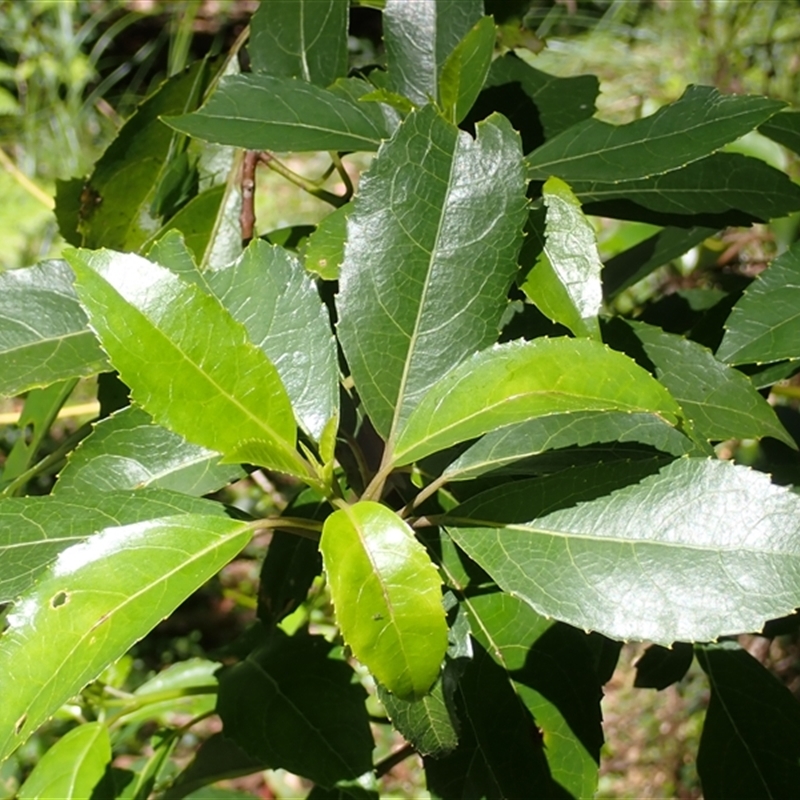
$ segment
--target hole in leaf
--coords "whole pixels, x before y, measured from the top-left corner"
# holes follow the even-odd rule
[[[16,723],[14,727],[14,731],[15,735],[19,734],[24,726],[27,719],[27,714],[23,714]]]
[[[51,607],[55,608],[59,607],[63,605],[68,601],[69,597],[67,593],[63,591],[60,591],[52,598],[51,603]]]

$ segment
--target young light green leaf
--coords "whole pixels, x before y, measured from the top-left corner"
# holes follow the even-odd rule
[[[483,3],[479,0],[420,0],[410,3],[405,0],[387,0],[383,13],[383,28],[389,79],[387,88],[408,98],[417,105],[423,105],[431,100],[437,101],[441,73],[448,57],[483,15]]]
[[[431,105],[407,117],[391,141],[383,146],[364,180],[347,223],[348,236],[338,301],[340,340],[360,396],[377,431],[391,442],[418,401],[453,364],[497,339],[499,321],[507,303],[507,290],[517,270],[516,259],[522,236],[526,205],[519,139],[506,120],[496,115],[479,124],[475,139],[446,122]]]
[[[545,143],[526,158],[529,180],[545,180],[554,174],[567,182],[592,181],[611,183],[641,179],[673,170],[710,155],[726,144],[753,130],[780,110],[784,103],[757,96],[723,95],[711,87],[690,86],[679,100],[661,108],[654,115],[620,126],[614,126],[593,118],[573,126]]]
[[[304,266],[307,270],[325,280],[333,281],[338,280],[340,267],[344,259],[345,243],[347,236],[347,219],[353,208],[352,203],[347,203],[326,216],[309,237],[305,252]]]
[[[195,443],[222,453],[227,461],[249,461],[300,476],[308,475],[306,465],[294,448],[296,432],[291,404],[275,367],[249,339],[244,326],[234,320],[215,298],[184,282],[168,270],[135,255],[103,251],[72,250],[67,256],[77,276],[76,288],[94,328],[125,383],[132,387],[133,397],[157,422]]]
[[[796,243],[772,262],[768,268],[757,277],[734,307],[725,325],[726,331],[716,355],[719,360],[732,364],[775,362],[784,359],[800,359],[800,264],[800,243]]]
[[[271,0],[260,4],[250,21],[250,37],[248,46],[253,72],[288,78],[297,78],[324,87],[347,73],[347,29],[349,0]]]
[[[568,327],[576,336],[587,337],[602,341],[597,317],[602,304],[601,267],[594,228],[582,213],[580,204],[568,185],[557,178],[551,178],[544,184],[543,195],[547,210],[545,234],[546,242],[544,250],[521,288],[547,317]]]
[[[639,442],[675,456],[691,454],[702,455],[695,443],[657,414],[607,411],[587,411],[547,416],[500,428],[486,434],[451,463],[443,473],[451,481],[469,480],[522,459],[560,448],[606,442]]]
[[[48,800],[52,798],[70,798],[91,797],[103,778],[112,756],[111,745],[108,729],[103,722],[88,722],[70,730],[44,753],[17,793],[18,800]]]
[[[0,502],[0,603],[11,602],[19,595],[30,590],[44,571],[57,557],[60,552],[84,541],[90,536],[110,524],[125,525],[175,515],[194,513],[227,517],[224,507],[218,504],[171,492],[149,489],[136,492],[114,492],[65,497],[37,497],[9,498]]]
[[[357,778],[372,769],[371,754],[374,744],[364,703],[366,693],[345,660],[337,657],[332,645],[320,636],[313,636],[300,632],[290,637],[277,630],[244,660],[220,673],[220,689],[217,710],[223,722],[226,736],[232,739],[247,753],[272,768],[281,767],[328,787],[342,780]]]
[[[191,252],[181,231],[176,228],[172,228],[161,237],[155,240],[146,251],[145,256],[148,260],[168,269],[187,282],[200,287],[203,291],[208,292],[208,286]]]
[[[540,613],[618,639],[643,639],[667,645],[675,641],[706,641],[744,630],[759,630],[767,620],[788,614],[800,604],[798,522],[800,518],[800,497],[789,490],[771,484],[768,476],[728,462],[683,458],[666,465],[659,473],[600,497],[596,488],[600,478],[617,479],[618,475],[602,476],[603,467],[571,471],[487,492],[451,512],[453,539],[506,591],[525,600]]]
[[[447,645],[447,629],[441,594],[441,580],[424,547],[417,541],[412,530],[393,511],[378,503],[366,501],[336,511],[326,519],[320,544],[337,620],[343,636],[355,655],[387,689],[402,699],[423,697],[437,678]]]
[[[403,465],[463,441],[480,436],[494,429],[540,417],[582,411],[618,411],[656,414],[672,425],[677,424],[682,410],[663,386],[628,357],[593,340],[561,338],[551,339],[541,338],[528,342],[516,340],[481,351],[440,378],[416,406],[396,442],[393,461],[397,465]]]
[[[40,580],[17,601],[6,619],[8,625],[0,652],[0,680],[4,685],[13,680],[14,692],[6,696],[0,710],[0,760],[4,759],[64,703],[172,611],[242,549],[251,537],[250,524],[215,515],[183,514],[118,527],[112,522],[84,541],[62,551]]]
[[[718,645],[697,646],[696,653],[699,662],[709,679],[711,694],[697,757],[697,767],[705,797],[744,800],[756,797],[775,800],[793,795],[800,780],[800,705],[788,688],[747,652],[731,642]]]
[[[246,475],[238,464],[219,464],[220,453],[188,442],[176,434],[154,423],[150,415],[134,405],[125,408],[98,422],[93,431],[70,455],[55,484],[53,494],[60,495],[137,489],[151,486],[200,497]]]
[[[699,435],[710,441],[720,441],[731,438],[759,438],[769,435],[796,449],[796,444],[777,417],[773,409],[757,391],[747,376],[716,359],[708,349],[697,343],[685,338],[642,323],[628,322],[644,348],[647,357],[655,366],[656,376],[678,402]]]
[[[258,74],[247,74],[223,78],[205,105],[193,114],[165,117],[164,121],[175,129],[200,139],[254,150],[303,151],[329,150],[344,151],[375,151],[382,140],[389,137],[391,128],[383,106],[377,103],[362,103],[357,99],[371,90],[370,85],[359,79],[341,79],[327,90],[301,80]]]
[[[327,309],[320,299],[315,284],[308,276],[297,258],[286,250],[255,239],[237,261],[223,269],[205,271],[204,276],[208,285],[232,316],[246,327],[250,340],[261,348],[276,368],[290,399],[297,421],[306,432],[318,441],[328,420],[338,412],[339,388],[339,372],[336,349]]]
[[[72,285],[72,273],[64,261],[48,261],[32,267],[7,271],[0,274],[0,395],[12,396],[36,387],[43,387],[69,378],[90,376],[108,368],[108,362],[95,336],[88,327],[86,316],[79,303]]]
[[[489,71],[496,38],[496,28],[492,17],[482,17],[448,56],[440,74],[438,87],[441,106],[446,117],[456,124],[462,121],[476,100]]]

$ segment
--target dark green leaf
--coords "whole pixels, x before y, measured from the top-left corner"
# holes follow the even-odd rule
[[[688,339],[642,323],[627,322],[640,342],[648,359],[655,367],[655,374],[678,402],[699,435],[710,441],[719,441],[731,438],[759,438],[770,435],[791,447],[795,447],[794,441],[777,418],[773,409],[757,391],[747,376],[716,359],[708,349]]]
[[[496,38],[496,28],[492,17],[482,17],[449,55],[442,69],[439,79],[439,90],[440,104],[447,118],[457,124],[465,117],[475,101],[484,83],[490,67]]]
[[[353,208],[352,203],[347,203],[326,216],[309,237],[305,252],[305,268],[310,272],[317,275],[324,280],[334,281],[339,279],[339,271],[344,259],[345,249],[345,243],[347,236],[347,219]]]
[[[800,358],[800,251],[800,242],[773,261],[767,269],[758,276],[734,307],[725,326],[725,335],[716,355],[722,361],[733,364],[774,362],[779,360]]]
[[[168,270],[132,254],[73,250],[67,255],[78,277],[76,288],[90,316],[91,322],[125,383],[132,387],[134,399],[160,424],[198,444],[223,453],[228,461],[248,461],[298,475],[308,474],[307,467],[294,448],[296,429],[290,402],[276,369],[262,352],[249,340],[244,326],[235,321],[219,303],[192,284],[185,283]]]
[[[227,515],[222,505],[156,489],[133,493],[125,492],[84,495],[80,497],[43,497],[9,498],[0,502],[0,602],[12,601],[19,595],[31,589],[44,571],[57,557],[61,551],[85,541],[89,537],[109,524],[127,525],[156,518],[189,513]]]
[[[636,674],[634,686],[641,688],[652,688],[661,690],[683,679],[691,665],[693,657],[693,649],[691,645],[684,643],[675,643],[669,648],[654,644],[649,646],[642,657],[636,662]]]
[[[760,125],[782,108],[784,103],[762,97],[723,95],[711,87],[690,86],[679,100],[660,109],[654,115],[620,126],[614,126],[593,118],[577,124],[547,142],[527,157],[529,180],[544,180],[554,175],[570,183],[582,181],[615,182],[636,180],[677,169],[705,157]]]
[[[593,486],[622,472],[617,465],[612,476],[576,470],[485,493],[452,512],[451,536],[503,589],[524,599],[540,613],[619,639],[644,639],[667,645],[675,641],[704,641],[735,632],[760,629],[766,620],[784,615],[800,605],[800,588],[796,579],[800,550],[797,533],[800,496],[771,484],[767,475],[727,462],[684,458],[667,465],[656,475],[588,502],[581,502],[582,480]],[[548,507],[562,505],[550,514]]]
[[[545,232],[546,242],[543,252],[521,288],[548,318],[567,327],[577,336],[602,340],[597,317],[602,304],[602,289],[600,277],[602,268],[594,228],[582,213],[580,204],[568,185],[557,178],[551,178],[544,184],[543,197],[547,211]]]
[[[329,89],[324,89],[300,80],[259,74],[247,74],[223,78],[209,100],[198,112],[181,116],[166,117],[165,121],[174,128],[193,137],[247,149],[289,151],[342,150],[376,150],[381,142],[391,134],[390,118],[381,104],[357,101],[360,96],[371,90],[369,84],[359,79],[340,79]]]
[[[83,237],[79,230],[82,201],[85,184],[83,177],[77,177],[64,180],[56,178],[55,214],[60,235],[71,245],[81,247]]]
[[[479,0],[426,0],[410,3],[405,0],[387,0],[383,13],[383,29],[389,75],[388,88],[408,98],[419,106],[433,100],[438,100],[439,80],[448,57],[483,15],[483,3]]]
[[[43,387],[69,378],[89,376],[108,369],[108,362],[94,335],[88,328],[86,316],[79,304],[72,285],[72,273],[64,261],[48,261],[33,267],[6,271],[0,274],[0,395],[14,395],[35,387]]]
[[[572,412],[601,410],[652,413],[675,425],[681,413],[678,404],[658,382],[626,356],[589,339],[543,338],[529,342],[514,341],[480,352],[439,379],[417,405],[398,438],[394,454],[395,464],[404,464],[498,428],[540,417]]]
[[[86,540],[62,551],[36,584],[20,598],[6,618],[9,627],[3,634],[0,652],[0,682],[7,686],[13,680],[14,692],[6,695],[0,711],[0,761],[10,754],[57,709],[149,631],[243,548],[252,535],[250,524],[217,515],[189,513],[120,526],[110,517]]]
[[[769,120],[758,128],[759,132],[799,154],[800,154],[800,111],[787,109],[780,113],[775,115]]]
[[[283,768],[328,787],[343,779],[356,778],[372,769],[371,751],[374,745],[364,702],[367,693],[353,678],[353,671],[324,638],[300,633],[290,638],[280,631],[275,631],[263,646],[253,652],[244,661],[219,673],[220,687],[217,709],[222,719],[226,736],[234,740],[244,751],[272,768]]]
[[[358,392],[377,431],[391,440],[418,401],[453,364],[496,339],[508,288],[516,272],[516,257],[522,238],[526,202],[518,137],[503,118],[494,116],[479,126],[477,140],[449,125],[430,105],[409,116],[371,165],[347,222],[348,237],[339,298],[339,334]]]
[[[209,287],[236,320],[246,327],[250,340],[261,348],[274,365],[287,392],[299,424],[317,441],[327,422],[338,413],[339,375],[336,350],[327,310],[320,298],[315,285],[306,273],[298,259],[286,250],[255,239],[236,262],[223,269],[206,271],[204,275]]]
[[[387,689],[402,699],[420,698],[426,694],[438,676],[447,645],[447,629],[441,596],[441,580],[424,547],[418,542],[409,526],[387,507],[375,502],[364,501],[338,510],[326,519],[320,545],[337,620],[343,636],[355,655]]]
[[[97,423],[93,431],[70,456],[54,487],[54,493],[59,495],[136,489],[149,486],[177,491],[188,495],[201,496],[217,490],[245,475],[237,464],[218,464],[222,454],[190,443],[176,434],[154,423],[148,414],[136,406],[131,406],[113,414]]]
[[[89,722],[72,729],[61,738],[44,754],[20,788],[16,796],[20,800],[47,800],[51,798],[89,798],[97,785],[102,779],[111,760],[112,754],[108,729],[102,722]]]
[[[259,5],[250,22],[251,31],[248,48],[254,72],[287,78],[298,78],[323,87],[347,73],[347,26],[349,5],[348,0],[271,0]]]
[[[771,800],[793,797],[800,782],[800,704],[784,686],[755,659],[732,643],[709,645],[696,648],[699,663],[708,676],[711,687],[711,696],[698,752],[697,765],[704,795],[709,800],[749,800],[756,797]]]
[[[613,298],[657,269],[682,255],[714,234],[717,229],[704,227],[674,228],[667,227],[647,239],[615,256],[605,263],[602,274],[604,293],[609,298]]]

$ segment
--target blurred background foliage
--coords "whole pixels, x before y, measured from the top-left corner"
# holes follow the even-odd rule
[[[151,89],[195,58],[226,50],[239,36],[258,2],[247,0],[0,0],[0,270],[18,268],[58,254],[62,245],[52,211],[55,180],[85,175],[121,125]],[[500,47],[530,47],[526,57],[540,70],[563,76],[592,72],[602,80],[597,114],[610,122],[623,123],[647,114],[680,96],[688,83],[711,84],[725,92],[766,94],[800,106],[800,2],[796,0],[486,0],[500,27]],[[644,648],[627,645],[604,701],[606,744],[599,797],[701,798],[694,762],[707,698],[706,681],[695,667],[681,682],[661,691],[633,689],[634,661]],[[103,680],[128,691],[168,665],[185,658],[218,654],[254,617],[259,562],[266,546],[257,542],[144,641]],[[704,244],[620,296],[621,310],[636,310],[724,274],[751,277],[798,236],[798,215],[746,230],[732,230]],[[260,171],[256,206],[260,231],[318,221],[329,208],[267,169]],[[800,652],[795,631],[775,638],[750,637],[742,643],[800,696]],[[0,798],[12,797],[21,777],[75,718],[69,708],[0,769]],[[350,62],[355,66],[381,61],[378,1],[362,0],[351,15]],[[224,501],[266,514],[271,504],[282,509],[295,488],[258,473],[226,490]],[[293,776],[273,773],[236,784],[226,796],[295,797],[306,792]],[[610,257],[651,234],[651,226],[598,219],[597,226],[603,257]],[[385,797],[426,797],[421,769],[410,759],[392,770]],[[800,177],[798,161],[777,145],[755,134],[734,146]],[[130,731],[125,766],[143,763],[156,722]],[[764,453],[758,443],[732,443],[732,455],[763,467]],[[313,593],[302,614],[323,626],[329,614],[324,598]],[[287,163],[293,170],[313,176],[325,165],[312,157]],[[89,417],[64,420],[54,430],[51,448]],[[178,747],[178,758],[187,757],[197,743],[196,730]],[[390,752],[399,743],[379,733],[380,752]],[[0,459],[14,443],[13,426],[0,444]],[[77,400],[93,398],[93,384],[79,386]],[[798,403],[799,386],[788,386],[786,402]],[[6,405],[0,413],[13,415],[14,408]]]

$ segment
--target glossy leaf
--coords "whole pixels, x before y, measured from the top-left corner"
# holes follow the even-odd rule
[[[737,224],[766,221],[786,215],[800,208],[800,186],[792,182],[787,175],[760,160],[735,153],[716,153],[678,169],[635,180],[601,183],[576,181],[572,188],[584,206],[591,204],[591,213],[615,212],[607,215],[632,218],[628,212],[632,203],[663,215],[685,216],[700,215],[700,221],[716,215],[738,211]],[[618,211],[612,207],[613,200],[619,200],[622,204]],[[652,221],[658,224],[659,219],[654,217]]]
[[[84,541],[111,523],[125,525],[173,515],[192,513],[226,516],[224,506],[174,493],[150,489],[136,493],[124,492],[84,495],[72,497],[33,497],[4,499],[0,504],[0,602],[8,602],[31,589],[42,574],[56,559],[60,552]]]
[[[516,257],[522,238],[526,202],[518,137],[502,117],[493,117],[478,126],[477,140],[446,122],[430,105],[409,116],[376,158],[363,182],[347,223],[348,237],[338,300],[339,336],[359,394],[377,431],[391,442],[420,398],[455,363],[496,340],[500,318],[507,303],[507,290],[516,272]]]
[[[529,180],[544,180],[554,175],[570,183],[574,181],[595,181],[612,183],[640,179],[674,170],[705,157],[760,125],[784,107],[782,102],[755,96],[722,95],[715,88],[691,85],[679,100],[661,108],[651,116],[620,126],[615,126],[593,118],[573,126],[547,142],[527,157]]]
[[[93,431],[70,455],[66,465],[59,474],[53,493],[59,495],[136,489],[150,486],[198,496],[213,492],[244,476],[244,471],[237,464],[219,464],[220,453],[190,443],[178,435],[154,423],[148,414],[136,406],[130,406],[98,422]]]
[[[0,274],[0,395],[11,396],[36,387],[43,387],[69,378],[89,376],[108,368],[108,362],[94,335],[88,328],[86,316],[79,304],[72,285],[72,274],[67,264],[61,261],[49,261],[32,267],[7,271]]]
[[[121,655],[246,546],[251,536],[250,524],[217,515],[190,513],[119,526],[109,518],[104,527],[82,542],[62,551],[36,584],[20,598],[6,618],[8,625],[0,652],[0,681],[14,680],[14,693],[6,696],[0,712],[0,759],[5,758],[75,693]]]
[[[274,366],[248,338],[245,327],[234,320],[217,300],[163,268],[137,256],[106,251],[93,252],[74,250],[67,255],[78,278],[76,287],[93,326],[125,383],[132,387],[133,398],[159,423],[197,444],[222,452],[227,461],[249,461],[301,476],[307,472],[304,463],[294,449],[295,424],[289,399]]]
[[[420,0],[410,3],[405,0],[387,0],[382,17],[389,80],[388,88],[420,105],[438,99],[439,80],[447,58],[483,15],[483,3],[478,0]]]
[[[182,233],[177,229],[171,229],[161,237],[155,240],[144,255],[150,261],[168,269],[188,283],[192,283],[207,292],[208,286]]]
[[[629,322],[647,357],[654,364],[656,376],[678,402],[698,434],[710,441],[719,441],[731,438],[759,438],[769,435],[796,449],[795,442],[778,419],[773,409],[757,391],[747,376],[716,359],[708,349],[688,339],[642,323]]]
[[[328,150],[349,151],[376,150],[383,139],[388,138],[391,132],[390,118],[380,104],[359,102],[357,98],[371,90],[369,84],[359,79],[340,79],[328,90],[300,80],[260,74],[246,74],[223,78],[209,100],[196,113],[179,116],[166,117],[164,121],[177,130],[203,140],[255,150],[302,151]]]
[[[601,410],[656,414],[671,424],[676,424],[681,412],[676,402],[658,382],[626,356],[589,339],[541,338],[530,342],[514,341],[479,352],[439,380],[414,409],[395,446],[394,463],[401,465],[504,426],[554,414]]]
[[[790,797],[795,793],[800,777],[800,704],[787,688],[783,685],[754,658],[731,642],[720,645],[709,645],[696,648],[698,661],[708,677],[711,688],[711,696],[696,761],[704,795],[709,800],[742,800],[757,797],[773,800]]]
[[[765,123],[758,128],[759,132],[788,148],[796,153],[800,154],[800,111],[787,109],[775,115]]]
[[[159,184],[175,156],[176,134],[160,120],[162,115],[187,114],[196,108],[218,65],[209,61],[199,61],[185,71],[169,79],[148,98],[126,122],[98,162],[83,191],[79,226],[83,236],[83,245],[89,248],[107,247],[123,250],[136,250],[160,227],[158,218],[151,209]]]
[[[353,671],[345,661],[337,657],[332,645],[320,637],[299,633],[291,638],[276,630],[264,645],[254,651],[243,661],[219,673],[220,691],[217,710],[222,719],[226,736],[232,739],[247,753],[272,768],[283,768],[326,786],[333,786],[338,780],[355,778],[372,769],[371,752],[374,744],[364,703],[366,692],[353,678]]]
[[[490,68],[496,37],[496,28],[492,17],[482,17],[449,55],[441,71],[438,88],[441,106],[447,118],[457,124],[466,116],[479,94]]]
[[[507,591],[521,597],[540,613],[618,639],[643,639],[667,645],[675,641],[705,641],[742,630],[759,630],[767,619],[783,616],[800,604],[800,589],[796,577],[800,550],[796,529],[800,500],[793,492],[771,484],[768,476],[728,462],[681,458],[637,483],[583,503],[580,469],[485,493],[450,513],[455,520],[449,530],[455,541]],[[597,485],[601,474],[581,478]]]
[[[734,307],[725,325],[726,331],[716,355],[722,361],[732,364],[763,363],[800,358],[800,317],[797,312],[800,301],[800,244],[796,244],[772,262],[768,268],[757,277]]]
[[[259,346],[274,365],[287,392],[298,422],[315,440],[319,439],[328,420],[338,412],[339,388],[339,372],[336,350],[327,309],[321,301],[315,285],[307,275],[298,259],[283,248],[271,246],[260,240],[254,240],[236,262],[223,269],[206,271],[205,278],[211,290],[235,319],[244,325],[252,342]]]
[[[542,254],[521,288],[546,316],[570,329],[575,335],[601,340],[597,317],[602,304],[601,269],[594,228],[582,213],[580,204],[568,185],[557,178],[551,178],[544,184],[543,197],[547,210],[545,234],[546,243]]]
[[[698,455],[697,448],[692,441],[657,414],[605,411],[589,411],[547,416],[490,431],[452,462],[443,473],[451,481],[468,480],[493,470],[502,468],[516,461],[549,451],[572,446],[584,446],[598,442],[639,442],[675,456],[690,454]]]
[[[325,280],[331,281],[338,280],[340,268],[344,259],[345,243],[347,235],[347,219],[353,207],[352,203],[347,203],[326,216],[309,237],[305,252],[304,266],[307,270]]]
[[[418,542],[410,528],[390,509],[376,502],[362,502],[338,510],[325,520],[320,547],[335,609],[336,619],[345,640],[355,655],[387,689],[402,699],[424,696],[437,678],[447,645],[447,630],[441,595],[441,580],[424,547]]]
[[[349,3],[345,0],[271,0],[259,5],[250,22],[251,29],[248,50],[251,57],[253,72],[287,78],[297,78],[324,87],[347,73],[347,27]]]
[[[93,792],[102,779],[111,760],[112,754],[108,729],[102,722],[87,722],[71,730],[62,737],[42,756],[15,796],[21,800],[49,800],[53,798],[76,798],[93,796]]]
[[[669,648],[654,644],[649,646],[642,657],[636,663],[636,674],[634,686],[638,688],[652,688],[661,690],[683,679],[692,664],[693,656],[693,649],[691,645],[684,643],[675,643]]]

